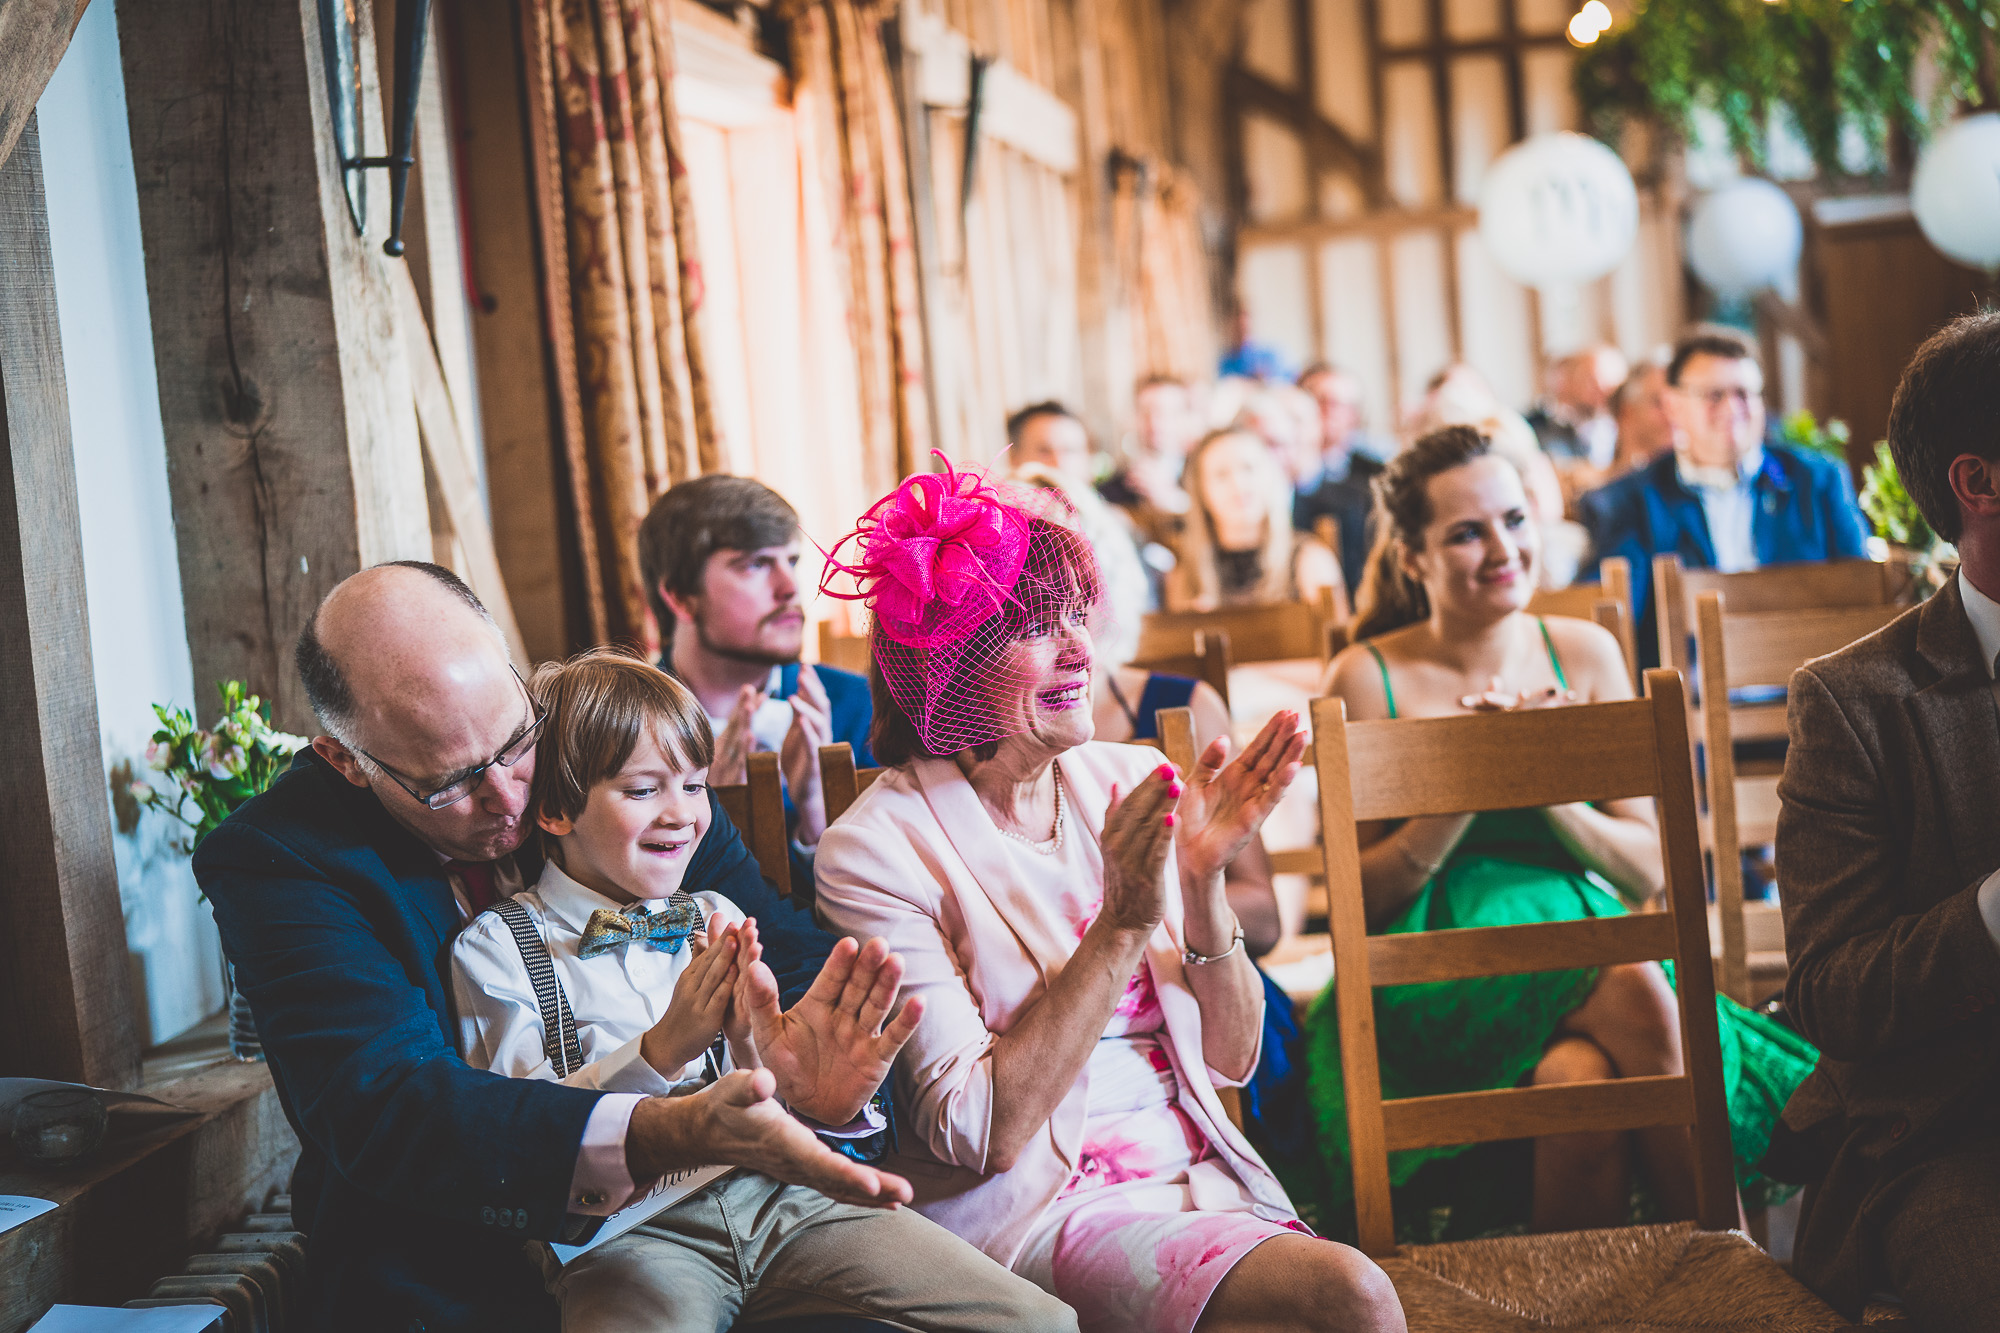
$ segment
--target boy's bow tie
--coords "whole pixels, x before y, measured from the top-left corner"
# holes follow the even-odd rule
[[[705,920],[699,904],[689,895],[676,891],[661,911],[648,913],[642,904],[634,903],[620,910],[594,909],[581,936],[579,954],[585,960],[643,939],[651,948],[673,954],[679,952],[688,935],[705,929]]]

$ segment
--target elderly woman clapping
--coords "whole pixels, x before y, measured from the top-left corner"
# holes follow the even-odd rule
[[[1092,742],[1092,625],[1103,617],[1098,572],[1087,544],[1037,497],[999,493],[979,477],[949,472],[915,477],[872,509],[829,567],[852,576],[873,613],[875,754],[893,769],[825,834],[816,863],[819,909],[831,927],[861,937],[884,936],[905,961],[905,989],[924,998],[924,1018],[897,1065],[906,1132],[893,1168],[912,1180],[920,1210],[1079,1309],[1083,1327],[1178,1330],[1253,1326],[1399,1331],[1404,1319],[1386,1276],[1354,1250],[1310,1235],[1266,1165],[1223,1113],[1214,1088],[1243,1083],[1257,1060],[1263,995],[1223,889],[1223,867],[1249,841],[1298,770],[1304,742],[1296,715],[1281,714],[1232,762],[1218,739],[1184,781],[1146,749]]]

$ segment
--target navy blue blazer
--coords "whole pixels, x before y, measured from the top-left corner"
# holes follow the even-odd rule
[[[1618,555],[1630,561],[1642,665],[1659,666],[1651,582],[1653,556],[1675,552],[1687,568],[1713,568],[1715,549],[1699,497],[1679,479],[1675,453],[1670,450],[1652,463],[1579,498],[1577,515],[1593,539],[1597,560]],[[1763,464],[1752,484],[1758,500],[1753,510],[1752,535],[1760,566],[1866,556],[1867,527],[1858,506],[1848,467],[1839,461],[1766,441]]]
[[[558,1312],[521,1251],[524,1239],[557,1240],[585,1124],[601,1092],[477,1071],[458,1056],[449,951],[461,924],[456,902],[435,853],[391,818],[371,792],[351,785],[309,749],[262,795],[247,803],[203,841],[192,862],[199,885],[210,900],[238,986],[249,1001],[284,1111],[303,1146],[292,1184],[293,1213],[308,1235],[308,1308],[315,1329],[554,1330]],[[689,866],[687,888],[719,892],[758,920],[765,954],[789,1005],[816,977],[834,941],[762,880],[735,827],[711,798],[713,822]]]

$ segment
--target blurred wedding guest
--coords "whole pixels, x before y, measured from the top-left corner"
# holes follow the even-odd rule
[[[1316,469],[1296,478],[1292,524],[1299,532],[1314,533],[1321,518],[1332,518],[1337,525],[1338,553],[1344,581],[1350,589],[1358,586],[1364,570],[1370,537],[1367,523],[1372,506],[1371,480],[1381,472],[1382,464],[1363,447],[1368,443],[1362,428],[1362,403],[1360,387],[1350,374],[1322,361],[1302,372],[1299,386],[1312,395],[1320,411],[1320,451]]]
[[[1008,457],[1010,469],[1030,464],[1043,465],[1078,486],[1089,486],[1093,479],[1091,443],[1083,422],[1059,402],[1050,399],[1021,409],[1007,419],[1006,432],[1010,448]]]
[[[1318,471],[1323,430],[1318,404],[1310,395],[1292,384],[1266,384],[1247,396],[1235,424],[1247,428],[1262,438],[1275,457],[1289,484],[1296,486],[1300,478]]]
[[[639,529],[639,554],[643,578],[663,642],[662,668],[683,682],[701,703],[717,736],[710,783],[723,786],[745,781],[747,754],[766,750],[778,753],[786,789],[794,888],[810,894],[812,855],[827,822],[817,752],[821,745],[843,740],[853,746],[857,766],[874,766],[867,739],[874,712],[865,678],[828,666],[802,666],[800,658],[806,621],[797,576],[802,537],[797,513],[781,496],[755,479],[712,474],[674,486],[656,502]]]
[[[1615,458],[1618,425],[1610,406],[1612,396],[1628,376],[1628,362],[1616,348],[1600,344],[1561,358],[1549,367],[1547,393],[1526,416],[1540,443],[1560,471],[1583,465],[1600,472],[1610,467]]]
[[[1650,564],[1655,554],[1676,553],[1687,567],[1736,572],[1772,564],[1863,557],[1867,531],[1845,463],[1780,444],[1767,436],[1762,369],[1749,342],[1726,329],[1700,329],[1679,341],[1666,370],[1668,412],[1675,428],[1672,453],[1577,500],[1578,517],[1589,531],[1598,557],[1622,556],[1631,563],[1642,662],[1658,665]]]
[[[1847,1318],[1859,1318],[1864,1299],[1885,1287],[1903,1300],[1913,1328],[1943,1333],[2000,1329],[2000,862],[2000,769],[1994,679],[2000,644],[2000,313],[1988,311],[1949,324],[1915,352],[1894,398],[1887,437],[1900,477],[1929,525],[1961,555],[1957,577],[1879,632],[1798,670],[1789,685],[1789,741],[1777,828],[1789,973],[1785,1004],[1796,1025],[1824,1051],[1816,1072],[1792,1097],[1768,1161],[1807,1185],[1792,1270]]]
[[[1611,409],[1617,421],[1617,448],[1612,471],[1619,475],[1643,467],[1674,448],[1675,427],[1668,405],[1669,389],[1664,358],[1644,361],[1631,373],[1613,396]]]
[[[1426,434],[1393,460],[1378,484],[1378,537],[1352,629],[1356,642],[1331,663],[1324,687],[1357,720],[1445,717],[1630,699],[1634,690],[1615,638],[1589,621],[1528,613],[1541,548],[1522,476],[1493,442],[1459,425]],[[1653,801],[1638,799],[1415,818],[1360,826],[1362,884],[1370,933],[1391,934],[1621,916],[1658,903],[1665,877]],[[1672,983],[1657,964],[1648,962],[1391,988],[1378,992],[1375,1010],[1384,1096],[1402,1097],[1681,1073],[1680,1025]],[[1390,1154],[1391,1178],[1408,1199],[1445,1207],[1445,1238],[1457,1239],[1527,1223],[1535,1231],[1612,1227],[1628,1221],[1635,1168],[1667,1217],[1691,1216],[1694,1167],[1688,1134],[1678,1128],[1537,1138],[1526,1180],[1505,1170],[1498,1150],[1430,1146]],[[1738,1181],[1753,1209],[1791,1193],[1753,1171],[1785,1099],[1813,1068],[1813,1048],[1779,1023],[1718,996],[1717,1015]],[[1331,1005],[1320,1003],[1306,1019],[1310,1086],[1319,1125],[1323,1218],[1353,1208],[1339,1034]]]
[[[1290,378],[1291,371],[1282,354],[1273,346],[1255,341],[1252,335],[1250,315],[1240,305],[1232,319],[1230,349],[1222,358],[1218,366],[1218,375],[1223,377],[1238,376],[1262,382],[1283,381]]]
[[[1182,560],[1168,580],[1168,610],[1204,610],[1296,600],[1314,601],[1329,587],[1344,613],[1347,592],[1335,554],[1311,536],[1294,533],[1291,522],[1291,489],[1275,455],[1258,436],[1244,429],[1224,429],[1205,436],[1190,455],[1185,479],[1194,504],[1183,540]]]
[[[1400,431],[1401,440],[1407,444],[1443,424],[1464,424],[1482,420],[1507,410],[1484,376],[1478,370],[1463,362],[1447,364],[1430,378],[1420,399],[1406,410]]]
[[[1187,384],[1168,376],[1154,376],[1141,381],[1135,392],[1135,421],[1115,471],[1098,486],[1101,497],[1124,513],[1138,536],[1152,582],[1151,608],[1158,605],[1161,580],[1177,560],[1180,539],[1190,501],[1181,483],[1187,452],[1200,434],[1200,419]]]
[[[1096,632],[1099,654],[1113,661],[1126,662],[1137,654],[1140,627],[1151,596],[1148,574],[1129,525],[1087,485],[1041,462],[1020,462],[1008,475],[1014,481],[1061,496],[1070,525],[1086,539],[1096,557],[1104,590],[1103,613]],[[1162,706],[1182,706],[1186,701]]]

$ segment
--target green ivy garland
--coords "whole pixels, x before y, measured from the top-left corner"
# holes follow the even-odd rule
[[[1982,103],[1982,85],[1991,90],[1994,40],[2000,33],[2000,0],[1654,0],[1584,51],[1576,67],[1576,86],[1586,121],[1598,135],[1614,142],[1623,120],[1634,115],[1656,117],[1687,138],[1698,108],[1717,112],[1737,153],[1761,168],[1770,111],[1785,107],[1823,173],[1840,174],[1842,128],[1851,124],[1872,143],[1882,144],[1893,127],[1920,139],[1955,102]],[[1940,77],[1935,98],[1925,104],[1912,85],[1922,55],[1933,59]]]

